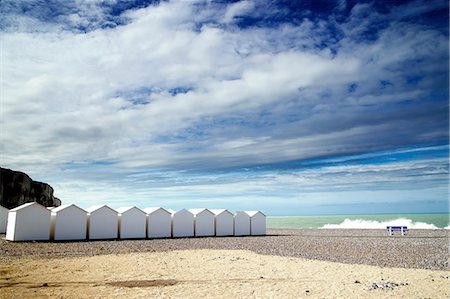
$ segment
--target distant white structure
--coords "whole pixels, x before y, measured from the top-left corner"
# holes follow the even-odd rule
[[[266,215],[259,211],[246,211],[246,212],[250,217],[250,234],[253,235],[266,235]]]
[[[50,237],[50,226],[51,218],[50,211],[43,206],[35,202],[27,203],[9,211],[6,235],[6,239],[12,241],[48,240]]]
[[[237,236],[246,236],[250,235],[250,217],[246,212],[242,211],[239,211],[235,213],[234,218],[234,235]]]
[[[8,214],[9,210],[6,208],[2,206],[0,206],[0,233],[6,233],[7,226]]]
[[[51,210],[51,239],[58,240],[86,240],[87,224],[87,211],[73,204],[67,205],[62,205]]]
[[[194,215],[186,209],[182,209],[182,210],[176,212],[171,210],[172,214],[172,236],[175,237],[190,237],[194,236]]]
[[[121,239],[142,239],[146,238],[146,213],[142,210],[134,206],[128,207],[122,207],[117,209],[118,214],[119,218],[119,234]]]
[[[149,208],[145,208],[144,211],[147,215],[147,238],[171,238],[172,220],[172,214],[167,210],[163,208],[159,207],[151,207]]]
[[[118,238],[118,212],[106,205],[101,206],[94,206],[87,209],[88,215],[88,222],[87,226],[88,234],[88,238],[92,240],[95,239],[114,239]]]
[[[229,211],[225,209],[211,209],[213,210],[209,210],[215,215],[215,235],[218,236],[232,236],[234,233],[234,219],[233,214]]]
[[[203,208],[199,209],[189,209],[189,213],[190,211],[194,216],[194,232],[195,236],[214,236],[215,234],[214,224],[215,220],[215,215],[210,210]]]

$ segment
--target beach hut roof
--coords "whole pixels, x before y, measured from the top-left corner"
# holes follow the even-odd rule
[[[10,210],[10,212],[15,212],[29,207],[35,205],[46,210],[47,211],[49,211],[45,208],[47,207],[45,207],[36,202],[29,202],[31,203],[26,203],[22,205]]]
[[[182,210],[174,211],[175,210],[171,210],[169,211],[173,214],[177,214],[183,212],[187,212],[191,214],[193,214],[192,212],[186,209],[180,209]]]
[[[144,211],[140,209],[135,206],[128,206],[126,207],[121,207],[116,209],[117,212],[119,213],[123,213],[132,209],[136,209],[144,213],[145,213]]]
[[[229,210],[225,209],[210,209],[211,212],[216,215],[216,216],[221,214],[225,212],[226,212],[232,215],[232,214]]]
[[[115,212],[117,212],[116,210],[106,205],[95,205],[97,206],[92,206],[86,209],[87,212],[91,213],[101,208],[105,207]]]
[[[209,209],[203,208],[197,208],[195,209],[189,209],[188,211],[192,213],[193,215],[197,215],[203,212],[204,211],[209,211],[207,212],[212,213]]]
[[[251,217],[252,217],[257,214],[259,213],[263,215],[263,216],[267,216],[265,214],[260,211],[243,211],[250,216]]]
[[[76,205],[72,204],[65,204],[63,205],[62,205],[58,207],[51,209],[52,213],[56,213],[65,209],[72,206],[79,209],[80,210],[84,212],[85,212],[87,211],[81,208]]]
[[[235,214],[242,214],[249,215],[246,211],[236,211]]]
[[[170,213],[172,212],[168,210],[161,207],[147,207],[149,208],[144,208],[143,211],[148,214],[150,214],[160,209],[169,213]]]

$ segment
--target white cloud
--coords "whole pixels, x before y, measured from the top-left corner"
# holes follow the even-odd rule
[[[152,168],[178,170],[199,170],[248,166],[384,149],[416,143],[424,143],[448,137],[440,125],[446,119],[433,117],[437,106],[427,99],[431,90],[439,89],[433,75],[443,72],[442,55],[447,55],[448,38],[438,31],[422,25],[400,22],[390,24],[371,41],[352,38],[360,35],[368,23],[377,23],[381,16],[373,13],[369,4],[356,6],[348,21],[338,26],[345,36],[331,45],[326,20],[304,20],[298,25],[290,24],[242,29],[230,24],[240,16],[251,15],[258,9],[251,1],[243,1],[225,6],[205,4],[199,8],[196,2],[185,1],[167,2],[129,11],[113,19],[125,23],[120,26],[102,26],[112,18],[102,6],[81,1],[64,8],[57,22],[47,22],[41,18],[12,14],[6,22],[12,25],[2,34],[3,54],[3,82],[0,154],[1,166],[19,169],[41,177],[53,172],[66,176],[61,169],[72,164],[86,164],[107,160],[123,171]],[[273,180],[283,186],[301,185],[313,189],[322,182],[314,176],[280,175]],[[413,86],[404,81],[405,67],[412,65],[411,74],[424,76],[424,80]],[[250,185],[233,182],[227,188],[251,192]],[[206,184],[203,189],[196,184],[191,188],[206,193],[218,186]],[[400,110],[391,105],[405,101],[417,102]],[[60,184],[63,194],[67,197],[76,187]],[[265,190],[268,178],[250,181]],[[386,177],[370,174],[369,178],[380,182]],[[391,85],[380,88],[381,80],[390,81]],[[353,93],[347,89],[350,84],[358,85]],[[358,168],[348,169],[348,173],[359,173]],[[76,174],[83,176],[82,170],[73,169]],[[395,129],[405,135],[391,134]],[[80,34],[81,27],[86,27],[86,33]],[[114,184],[108,181],[103,190]]]
[[[234,3],[230,4],[229,4],[224,15],[223,20],[224,23],[228,23],[232,22],[234,18],[248,14],[254,9],[255,5],[252,1],[245,0]]]

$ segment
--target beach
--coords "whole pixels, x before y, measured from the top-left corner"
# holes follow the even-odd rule
[[[384,230],[290,230],[268,229],[268,236],[147,240],[137,240],[74,242],[33,242],[13,243],[0,239],[0,294],[1,298],[34,297],[77,298],[231,298],[444,298],[449,298],[448,244],[449,236],[448,230],[411,230],[407,236],[388,236]]]

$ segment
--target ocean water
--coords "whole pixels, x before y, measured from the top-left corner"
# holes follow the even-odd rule
[[[427,229],[450,228],[450,214],[446,213],[440,214],[383,214],[361,215],[337,215],[315,216],[267,216],[267,227],[270,228],[351,228],[384,229],[388,225],[405,225],[413,229]]]

